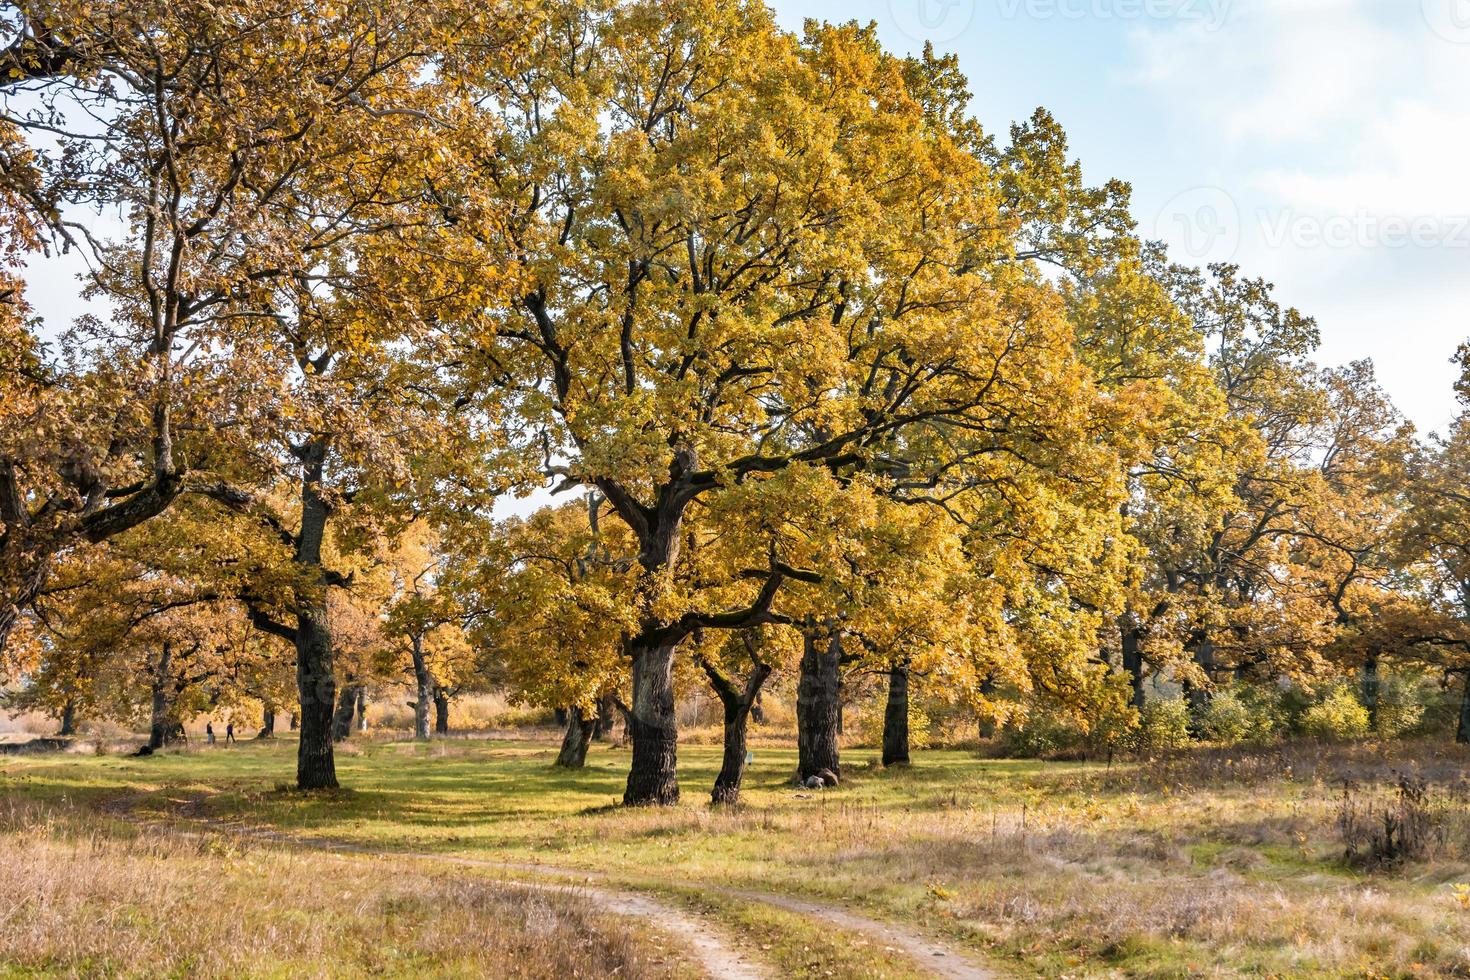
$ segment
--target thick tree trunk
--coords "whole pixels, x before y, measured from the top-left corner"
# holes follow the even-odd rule
[[[674,709],[673,666],[675,648],[674,644],[634,639],[629,646],[632,662],[632,703],[628,719],[629,736],[632,742],[632,759],[624,797],[625,805],[659,804],[666,805],[677,803],[679,795],[676,771],[677,751],[677,727]]]
[[[356,727],[359,732],[366,732],[368,728],[368,723],[366,713],[368,703],[367,699],[365,686],[359,686],[356,699]]]
[[[1121,658],[1123,671],[1129,675],[1131,694],[1131,701],[1134,708],[1141,711],[1145,705],[1144,679],[1142,649],[1142,631],[1136,624],[1132,614],[1126,614],[1120,618],[1121,640]]]
[[[74,699],[68,699],[63,708],[60,720],[60,728],[58,735],[62,737],[75,735],[77,731],[76,706]]]
[[[297,787],[304,790],[338,788],[333,751],[333,713],[336,691],[332,637],[328,618],[326,581],[322,581],[297,597],[298,608],[295,635],[300,726],[298,749]],[[302,512],[295,559],[299,566],[321,573],[321,555],[329,509],[320,492],[328,443],[318,438],[309,444],[303,457],[301,493]]]
[[[594,726],[579,707],[574,706],[566,710],[567,722],[559,753],[555,765],[571,769],[579,769],[584,767],[587,753],[593,734]]]
[[[332,641],[326,618],[327,612],[324,606],[299,614],[297,628],[298,692],[300,700],[297,786],[301,789],[328,789],[337,787],[333,749],[333,715],[336,692],[332,661]]]
[[[411,652],[415,680],[414,723],[414,738],[425,741],[430,737],[429,720],[429,708],[435,694],[435,684],[428,667],[423,647],[421,634],[415,634],[412,639]]]
[[[910,764],[909,731],[908,721],[909,711],[909,668],[907,664],[897,663],[890,668],[888,694],[885,711],[882,747],[882,762],[885,767]]]
[[[332,723],[332,736],[334,741],[343,741],[349,738],[353,727],[353,719],[357,706],[360,686],[349,677],[340,689]]]
[[[257,735],[257,739],[268,739],[274,736],[276,713],[273,707],[267,707],[263,709],[263,722],[262,727]]]
[[[1369,716],[1370,727],[1376,730],[1378,721],[1381,681],[1380,683],[1379,660],[1376,652],[1370,652],[1365,657],[1361,681],[1361,700]]]
[[[442,687],[436,686],[434,694],[435,716],[435,734],[441,736],[448,736],[450,732],[449,721],[449,697]]]
[[[803,638],[804,648],[800,668],[797,702],[799,764],[798,775],[802,782],[825,769],[840,777],[840,767],[838,730],[840,709],[840,671],[842,651],[839,631],[806,630]]]
[[[151,752],[161,749],[172,740],[173,731],[176,725],[172,717],[172,706],[168,695],[169,673],[172,657],[172,645],[164,641],[154,668],[150,685],[151,693],[150,732],[147,747]]]

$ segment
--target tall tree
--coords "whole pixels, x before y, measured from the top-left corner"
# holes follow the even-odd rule
[[[525,280],[514,304],[487,310],[482,328],[467,329],[466,390],[494,392],[528,453],[539,452],[553,477],[597,488],[637,541],[636,623],[624,644],[633,675],[628,803],[669,803],[678,798],[672,680],[676,649],[697,630],[746,629],[776,620],[775,601],[791,581],[815,581],[823,572],[794,563],[774,538],[747,552],[741,575],[704,589],[685,546],[688,520],[726,494],[782,497],[808,485],[919,499],[972,466],[994,487],[1006,467],[1047,469],[1055,455],[1080,445],[1091,398],[1055,293],[1040,274],[1007,260],[1017,254],[984,164],[942,127],[909,90],[903,62],[882,52],[870,30],[814,27],[801,39],[779,31],[757,3],[552,7],[519,72],[475,78],[504,127],[495,158],[476,171],[463,192],[513,216],[505,232],[522,260]]]

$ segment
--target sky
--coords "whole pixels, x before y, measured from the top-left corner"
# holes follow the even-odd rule
[[[1276,283],[1279,299],[1317,318],[1323,339],[1319,360],[1326,365],[1371,357],[1387,392],[1422,432],[1443,429],[1456,410],[1452,354],[1470,335],[1470,0],[774,0],[782,26],[799,31],[804,19],[874,21],[887,48],[918,53],[926,40],[955,55],[971,81],[973,115],[991,132],[1003,136],[1010,124],[1044,105],[1063,124],[1091,182],[1117,177],[1132,183],[1140,233],[1169,243],[1176,262],[1238,261],[1246,273]]]
[[[1118,177],[1131,182],[1141,234],[1168,242],[1177,262],[1231,261],[1277,285],[1279,297],[1319,320],[1324,365],[1371,357],[1398,407],[1425,432],[1444,428],[1455,412],[1451,355],[1470,334],[1470,0],[773,0],[781,24],[797,31],[805,18],[876,23],[884,44],[899,52],[918,52],[926,40],[957,55],[971,81],[973,115],[997,135],[1042,105],[1062,121],[1091,181]],[[80,297],[74,257],[33,264],[29,297],[52,331],[89,307]]]

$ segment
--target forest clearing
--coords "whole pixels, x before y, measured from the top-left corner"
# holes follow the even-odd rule
[[[987,758],[965,751],[921,751],[912,770],[882,770],[870,751],[854,751],[841,788],[810,793],[790,787],[793,752],[759,747],[739,812],[695,806],[632,811],[616,806],[626,751],[597,745],[579,773],[551,767],[557,744],[535,734],[510,741],[459,737],[431,745],[370,738],[340,759],[355,788],[323,799],[269,786],[290,764],[290,740],[213,750],[187,749],[144,760],[115,756],[37,756],[4,760],[4,847],[12,897],[34,892],[0,926],[0,955],[19,969],[225,976],[400,974],[537,976],[598,971],[649,977],[701,975],[678,913],[699,919],[756,975],[877,977],[1077,975],[1443,975],[1463,970],[1467,955],[1465,776],[1470,750],[1380,745],[1182,752],[1147,762],[1047,763]],[[1415,767],[1428,782],[1440,842],[1392,874],[1348,860],[1341,825],[1345,779],[1358,807],[1391,805],[1396,774]],[[881,929],[885,923],[928,939],[977,972],[939,973]],[[607,892],[652,896],[674,915],[622,914]],[[714,748],[686,749],[688,772],[711,780],[720,761]],[[132,923],[134,953],[121,952],[112,939],[120,922]],[[521,892],[518,883],[569,884],[567,893]],[[264,951],[251,938],[268,923],[274,938]],[[834,924],[827,908],[868,921]],[[823,907],[795,912],[781,898]]]

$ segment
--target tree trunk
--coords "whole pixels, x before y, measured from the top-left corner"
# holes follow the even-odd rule
[[[1361,699],[1369,717],[1370,728],[1376,731],[1378,721],[1381,681],[1380,683],[1379,660],[1376,652],[1370,652],[1365,657],[1361,682]]]
[[[429,706],[435,696],[435,685],[427,664],[422,642],[422,634],[415,634],[412,639],[411,651],[416,691],[416,698],[413,703],[414,713],[414,738],[425,741],[430,737],[429,722]]]
[[[752,705],[751,704],[750,717],[751,722],[758,725],[763,724],[765,720],[764,711],[760,693],[758,692]]]
[[[798,776],[802,782],[826,769],[840,777],[838,731],[840,704],[840,670],[842,650],[840,632],[809,630],[804,632],[797,701],[799,765]]]
[[[752,670],[742,687],[737,687],[735,683],[716,662],[701,656],[698,660],[723,706],[723,751],[722,766],[712,789],[712,804],[732,805],[738,802],[747,760],[747,738],[748,724],[759,698],[762,687],[773,669],[759,657],[757,644],[748,632],[744,637],[746,650],[752,663]]]
[[[614,729],[616,710],[613,696],[609,695],[599,699],[593,737],[597,739],[612,739]]]
[[[74,699],[68,699],[63,708],[60,720],[60,729],[57,736],[63,737],[75,735],[77,731],[76,706]]]
[[[368,728],[368,723],[366,715],[367,704],[366,689],[364,684],[358,688],[356,700],[356,727],[359,732],[366,732]]]
[[[884,718],[882,749],[882,762],[885,767],[910,764],[908,715],[909,717],[909,666],[903,663],[895,663],[889,671],[889,687]]]
[[[672,671],[675,647],[672,643],[650,642],[640,638],[632,640],[629,647],[632,661],[632,703],[628,719],[629,736],[632,742],[632,760],[624,796],[624,805],[660,804],[669,805],[678,802],[679,792],[676,772],[677,738]]]
[[[298,692],[300,700],[297,786],[301,789],[337,789],[333,749],[333,714],[336,690],[332,661],[331,635],[327,626],[325,606],[299,614],[297,628]]]
[[[357,704],[360,686],[349,677],[340,690],[332,722],[332,741],[343,741],[349,738],[353,727],[352,723]]]
[[[574,706],[566,710],[567,722],[559,754],[555,762],[557,766],[572,769],[584,768],[587,752],[595,729],[580,707]]]
[[[1466,670],[1465,682],[1460,709],[1456,737],[1456,742],[1463,744],[1470,744],[1470,670]]]
[[[150,732],[147,747],[151,752],[161,749],[172,740],[174,725],[168,693],[168,677],[172,656],[172,645],[164,641],[154,668],[150,685],[151,693]]]
[[[336,691],[332,637],[329,624],[327,602],[328,587],[321,574],[321,551],[330,509],[320,492],[327,449],[327,442],[317,438],[309,443],[303,456],[301,495],[302,511],[295,558],[297,564],[316,573],[319,580],[297,597],[297,626],[295,631],[300,727],[298,747],[297,787],[304,790],[338,788],[333,751],[333,713]]]
[[[1142,647],[1142,631],[1137,625],[1131,613],[1120,617],[1122,670],[1129,675],[1131,694],[1131,703],[1135,709],[1141,711],[1145,705],[1145,698]]]
[[[443,688],[436,685],[434,693],[435,717],[435,734],[442,736],[448,736],[450,732],[449,721],[449,698],[447,692]]]
[[[1190,710],[1190,723],[1191,731],[1197,734],[1203,713],[1211,699],[1211,692],[1208,687],[1185,682],[1182,686],[1184,695]],[[1213,642],[1206,636],[1198,640],[1193,647],[1193,660],[1207,678],[1212,680],[1216,665]]]
[[[257,739],[268,739],[274,736],[276,713],[273,707],[267,707],[263,709],[263,725],[257,735]]]

